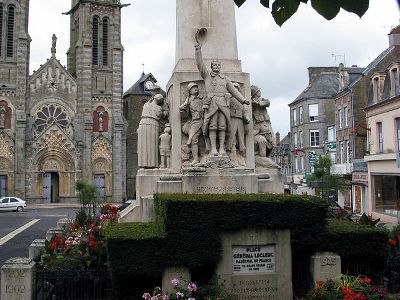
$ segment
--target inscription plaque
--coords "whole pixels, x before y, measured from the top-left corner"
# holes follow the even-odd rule
[[[275,245],[266,245],[246,246],[240,245],[242,246],[232,246],[233,264],[233,274],[246,274],[269,273],[275,273]]]
[[[255,277],[250,277],[234,278],[232,281],[232,290],[231,290],[233,297],[232,299],[237,300],[280,300],[277,294],[278,292],[278,286],[277,277],[274,275],[268,275],[262,279]]]

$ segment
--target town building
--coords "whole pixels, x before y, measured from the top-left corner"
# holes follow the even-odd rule
[[[292,193],[297,194],[312,194],[315,192],[306,185],[306,177],[312,173],[314,164],[319,156],[325,153],[325,143],[327,140],[327,124],[334,124],[335,117],[334,110],[334,96],[339,92],[339,75],[336,67],[308,67],[309,75],[309,84],[306,88],[293,102],[289,104],[290,110],[291,135],[292,169],[293,179],[291,189]]]
[[[381,68],[375,68],[373,73],[369,77],[369,85],[368,104],[365,110],[367,121],[367,130],[369,134],[368,145],[369,154],[364,157],[368,164],[368,179],[369,183],[368,190],[369,200],[368,202],[370,210],[374,218],[379,218],[385,222],[399,223],[400,201],[400,87],[399,75],[400,69],[400,25],[389,32],[389,47],[380,55],[385,57],[382,61]]]
[[[290,131],[281,141],[279,131],[275,135],[275,146],[272,152],[271,156],[278,165],[279,165],[281,174],[283,175],[284,185],[284,192],[290,194],[291,191],[290,188],[292,181],[292,169],[291,165],[292,161],[291,157],[292,155],[291,148]]]
[[[70,47],[67,54],[68,68],[62,66],[57,58],[56,51],[57,37],[53,35],[49,59],[37,70],[29,75],[30,38],[28,28],[29,0],[13,1],[0,1],[0,195],[16,195],[29,201],[50,202],[69,202],[78,201],[74,183],[79,179],[93,183],[98,187],[100,199],[120,201],[125,195],[126,186],[125,155],[125,138],[124,121],[122,113],[122,61],[123,49],[121,42],[121,5],[119,0],[86,1],[73,0],[71,8],[66,14],[70,16]]]

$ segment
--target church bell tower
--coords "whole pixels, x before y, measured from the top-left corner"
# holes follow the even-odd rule
[[[79,127],[77,137],[82,148],[82,179],[96,184],[105,197],[111,197],[116,200],[121,200],[125,195],[125,141],[124,124],[122,112],[123,74],[122,64],[123,54],[123,48],[121,44],[121,9],[127,5],[122,5],[119,0],[72,0],[71,10],[67,13],[70,17],[70,47],[68,53],[68,70],[77,80],[77,113],[75,126]]]
[[[9,194],[13,194],[21,197],[25,197],[25,174],[24,170],[25,162],[25,136],[26,120],[25,107],[29,92],[28,90],[30,39],[28,32],[29,0],[0,0],[0,144],[2,144],[0,155],[0,196],[4,196]]]

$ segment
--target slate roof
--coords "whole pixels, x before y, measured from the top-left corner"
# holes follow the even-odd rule
[[[291,104],[293,104],[303,99],[310,99],[314,98],[323,99],[333,98],[339,91],[339,74],[335,72],[322,72],[314,81],[310,83],[307,87]]]
[[[147,80],[151,80],[152,82],[156,83],[157,81],[153,75],[151,74],[153,73],[147,73],[149,74],[142,73],[141,76],[138,81],[134,84],[123,94],[123,98],[124,98],[130,95],[151,95],[151,92],[145,90],[144,84]],[[161,88],[161,93],[164,97],[167,94]]]

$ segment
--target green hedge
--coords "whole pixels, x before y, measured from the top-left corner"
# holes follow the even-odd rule
[[[125,223],[111,224],[106,229],[110,267],[119,290],[133,288],[129,282],[143,278],[160,278],[162,270],[167,266],[184,265],[193,270],[214,270],[220,258],[221,248],[220,232],[229,231],[248,228],[291,229],[292,233],[292,246],[294,250],[304,248],[304,239],[300,236],[318,235],[319,229],[326,227],[327,203],[318,198],[309,196],[279,195],[237,195],[233,194],[215,195],[155,194],[156,221],[151,223]],[[306,245],[310,252],[318,244],[319,238],[306,241]],[[127,291],[118,297],[126,296],[133,291]]]
[[[365,266],[361,268],[367,271],[367,266],[370,270],[370,274],[363,274],[368,275],[384,272],[385,264],[388,258],[388,230],[381,228],[374,227],[366,225],[359,225],[351,222],[332,220],[328,223],[327,230],[319,246],[320,251],[332,251],[338,253],[342,259],[342,272],[345,273],[347,272],[352,273],[352,266]]]
[[[220,259],[221,251],[220,232],[250,228],[255,229],[290,229],[293,263],[302,260],[307,260],[309,256],[317,251],[333,251],[342,255],[342,261],[362,260],[372,264],[385,260],[385,249],[387,242],[387,236],[385,231],[365,226],[342,223],[327,223],[327,215],[328,207],[326,202],[317,197],[298,195],[267,195],[263,194],[249,195],[226,194],[222,195],[156,194],[155,198],[156,221],[151,223],[126,223],[110,224],[106,231],[110,266],[116,290],[120,291],[119,298],[124,299],[135,292],[131,282],[137,282],[138,286],[155,280],[158,284],[163,270],[169,266],[188,266],[194,273],[199,270],[212,273]]]

